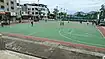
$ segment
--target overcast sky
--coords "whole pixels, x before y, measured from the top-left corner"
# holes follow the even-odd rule
[[[51,11],[52,11],[57,5],[59,9],[64,8],[62,9],[67,9],[69,13],[74,13],[78,11],[83,11],[86,12],[93,11],[97,10],[95,11],[99,10],[101,5],[104,4],[105,4],[105,0],[40,0],[39,2],[43,4],[46,4]],[[20,0],[21,4],[26,3],[37,3],[38,0]]]

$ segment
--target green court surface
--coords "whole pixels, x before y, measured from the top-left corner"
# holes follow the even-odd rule
[[[14,33],[27,35],[32,36],[44,38],[49,38],[49,40],[60,40],[62,41],[75,43],[79,44],[83,44],[91,46],[104,47],[105,49],[105,39],[96,27],[97,26],[90,25],[92,24],[87,25],[86,23],[81,24],[78,22],[71,22],[69,23],[65,21],[65,25],[64,26],[60,26],[58,21],[47,21],[49,22],[40,21],[39,23],[35,23],[33,27],[32,28],[30,23],[20,24],[12,25],[10,26],[0,27],[0,32],[5,32]]]

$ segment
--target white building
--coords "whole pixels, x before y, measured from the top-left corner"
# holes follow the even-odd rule
[[[4,0],[0,0],[0,22],[2,20],[3,16],[2,14],[4,14]]]
[[[22,12],[22,7],[18,2],[17,5],[16,16],[17,18],[21,18]]]
[[[16,16],[17,6],[17,1],[15,0],[4,0],[5,11],[8,12],[12,13],[11,14],[11,16]]]
[[[4,13],[4,15],[2,15],[2,17],[4,19],[14,20],[15,21],[16,20],[16,11],[17,11],[17,0],[0,0],[0,10],[2,10],[2,13]],[[1,13],[1,12],[0,12]],[[1,17],[0,18],[1,18]]]
[[[38,4],[35,3],[31,4],[24,4],[24,6],[23,10],[28,14],[33,16],[33,19],[38,19],[39,17],[43,19],[43,18],[47,18],[47,15],[49,11],[47,7],[47,5],[42,4]]]
[[[4,9],[4,0],[0,0],[0,9]]]

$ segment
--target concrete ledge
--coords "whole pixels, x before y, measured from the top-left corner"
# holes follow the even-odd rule
[[[4,51],[0,51],[0,59],[42,59],[40,58],[39,58],[27,55],[15,52],[6,50]]]
[[[100,57],[105,56],[105,54],[103,53],[94,52],[81,49],[80,51],[80,49],[72,48],[65,46],[61,45],[57,45],[57,47],[56,47],[55,46],[55,44],[51,44],[50,42],[45,43],[44,45],[44,42],[40,42],[28,40],[16,38],[5,36],[2,37],[5,38],[6,38],[10,40],[14,40],[24,42],[35,44],[43,45],[44,46],[53,47],[54,48],[55,47],[56,48],[59,48],[63,50],[71,51],[80,53],[90,55],[96,56]],[[50,43],[48,44],[46,43]],[[49,46],[50,45],[52,46]]]
[[[2,34],[0,34],[0,50],[5,50],[5,42],[3,41]]]

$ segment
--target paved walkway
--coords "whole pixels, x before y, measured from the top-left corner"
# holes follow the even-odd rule
[[[40,58],[34,57],[22,54],[10,51],[6,50],[6,51],[1,50],[3,51],[0,51],[0,59],[42,59]]]

